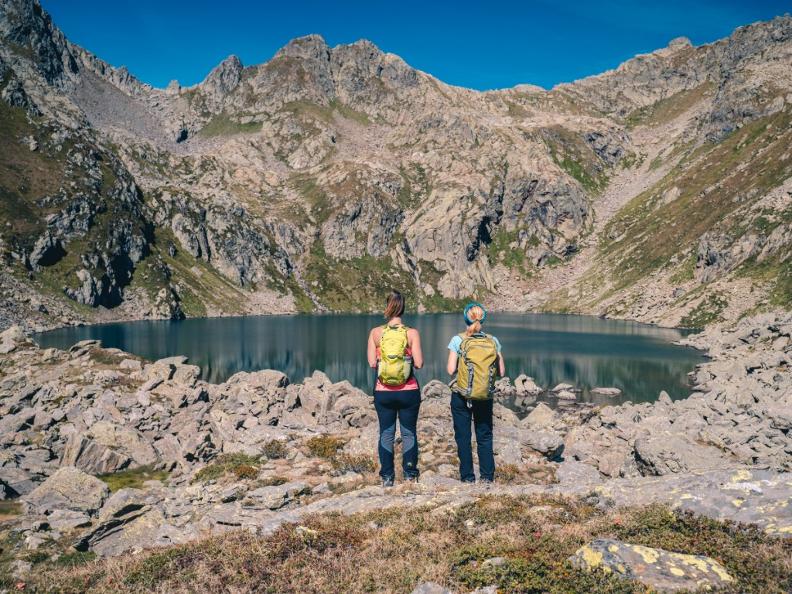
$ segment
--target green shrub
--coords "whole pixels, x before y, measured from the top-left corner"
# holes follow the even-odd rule
[[[262,452],[265,457],[269,459],[281,459],[287,457],[287,448],[285,442],[282,440],[275,439],[268,442],[263,446]]]
[[[255,478],[258,473],[258,464],[260,460],[260,456],[253,456],[242,453],[234,453],[230,454],[222,454],[216,457],[212,462],[197,472],[192,482],[206,482],[210,480],[216,480],[224,476],[228,473],[234,474],[238,479]]]
[[[332,458],[331,462],[334,469],[340,472],[368,473],[373,472],[377,469],[377,464],[371,456],[361,455],[339,454]]]
[[[312,456],[330,460],[335,457],[337,453],[345,444],[344,440],[328,435],[319,435],[309,439],[305,444]]]

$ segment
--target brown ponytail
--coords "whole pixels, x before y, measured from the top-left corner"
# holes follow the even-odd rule
[[[481,331],[481,321],[484,317],[484,310],[478,306],[472,306],[467,312],[468,319],[473,322],[466,328],[466,335],[471,336]]]
[[[403,315],[405,308],[405,302],[401,293],[396,290],[392,290],[387,299],[386,306],[384,312],[384,316],[387,321],[395,317],[399,317]]]

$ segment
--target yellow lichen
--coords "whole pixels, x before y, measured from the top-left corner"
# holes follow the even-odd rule
[[[583,560],[588,568],[593,569],[601,566],[603,558],[603,554],[601,552],[593,550],[590,546],[586,545],[578,550],[578,554]]]
[[[732,475],[730,479],[731,482],[741,482],[748,481],[752,478],[752,474],[749,470],[743,469],[744,470],[739,470]]]
[[[743,504],[745,500],[737,498],[732,500],[732,504],[736,507],[741,507]]]
[[[685,575],[685,574],[683,570],[677,567],[673,566],[672,565],[669,569],[669,571],[674,575],[680,577]]]
[[[724,582],[731,582],[733,579],[719,562],[713,560],[709,560],[699,557],[691,555],[686,555],[675,553],[670,554],[683,563],[697,568],[700,571],[705,574],[714,573]]]
[[[659,559],[659,554],[657,550],[646,547],[639,545],[631,545],[632,549],[639,555],[643,558],[644,562],[651,564],[655,563]]]

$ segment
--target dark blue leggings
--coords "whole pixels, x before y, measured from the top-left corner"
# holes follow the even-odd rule
[[[402,465],[405,479],[417,478],[419,474],[418,465],[418,447],[416,433],[417,421],[421,399],[420,390],[409,390],[405,391],[374,391],[374,402],[379,421],[380,435],[378,449],[379,459],[381,467],[380,476],[384,479],[393,479],[395,475],[394,460],[394,443],[397,419],[400,426],[400,433],[402,441]]]
[[[480,475],[480,479],[493,481],[495,472],[495,466],[493,448],[493,403],[492,399],[481,401],[471,400],[468,407],[468,401],[460,396],[458,392],[453,392],[451,399],[451,408],[455,438],[458,450],[460,479],[465,482],[475,482],[471,441],[472,437],[471,424],[475,425],[475,429]]]

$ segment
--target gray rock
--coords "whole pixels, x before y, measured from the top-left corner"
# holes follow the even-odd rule
[[[249,492],[243,501],[243,506],[250,508],[254,508],[276,510],[285,506],[294,501],[296,497],[310,492],[310,488],[307,484],[300,482],[290,482],[282,485],[265,487],[258,488]]]
[[[563,450],[564,446],[564,442],[560,435],[554,432],[546,431],[533,431],[529,430],[521,433],[521,442],[535,451],[540,453],[550,460],[557,458]]]
[[[698,444],[693,442],[684,436],[676,434],[660,433],[644,437],[635,440],[635,454],[639,469],[643,475],[662,475],[672,473],[688,472],[728,467],[729,463],[725,462],[720,451],[715,448]]]
[[[568,390],[562,390],[555,393],[559,400],[565,400],[572,401],[578,399],[575,393]]]
[[[422,390],[422,399],[445,399],[450,401],[451,393],[451,389],[447,384],[437,380],[431,380],[425,384]]]
[[[62,464],[76,467],[86,472],[96,474],[112,473],[127,467],[131,462],[130,458],[81,434],[74,433],[67,442],[62,452],[61,459]]]
[[[591,393],[598,394],[609,396],[616,396],[621,395],[622,391],[618,388],[612,387],[596,387],[591,389]]]
[[[545,404],[540,402],[536,406],[522,421],[522,425],[528,428],[541,429],[551,426],[557,417],[556,413],[550,407]]]
[[[93,515],[102,505],[109,495],[109,489],[104,482],[71,466],[66,466],[59,469],[50,477],[30,493],[23,497],[22,501],[29,513],[47,514],[59,510],[69,510]]]
[[[688,555],[607,539],[598,539],[578,550],[570,559],[571,564],[580,569],[591,571],[595,570],[606,571],[620,577],[636,580],[662,592],[720,589],[732,585],[734,580],[724,567],[715,559],[698,555]]]
[[[90,516],[86,513],[78,511],[60,509],[56,509],[48,516],[47,520],[51,528],[60,532],[65,532],[90,525],[91,521]]]

